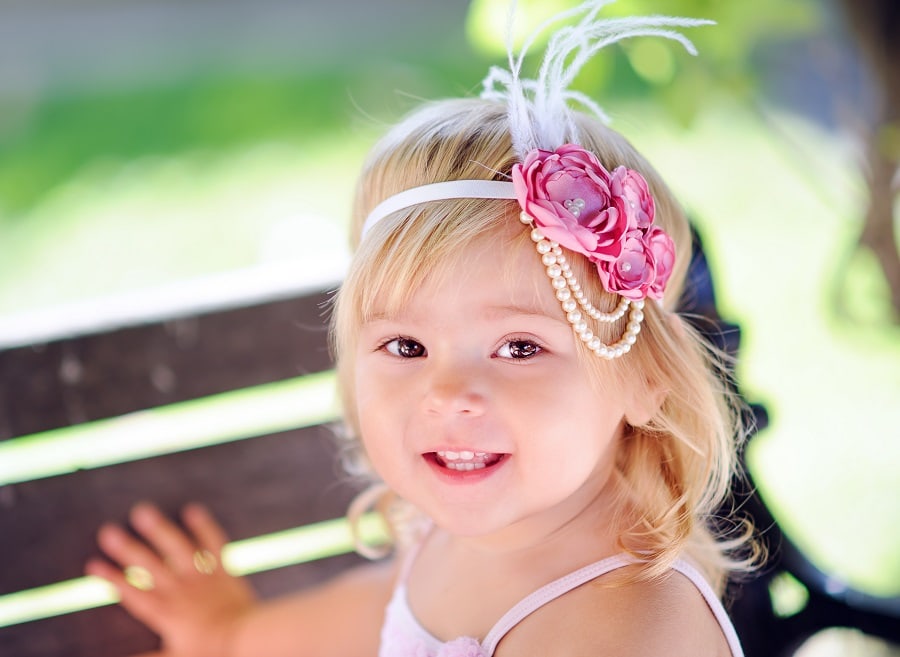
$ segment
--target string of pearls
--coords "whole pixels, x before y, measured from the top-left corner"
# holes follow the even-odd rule
[[[546,239],[539,228],[534,227],[532,218],[522,211],[520,218],[522,223],[531,226],[531,237],[546,269],[547,274],[569,322],[577,336],[593,352],[600,357],[610,360],[620,357],[629,352],[641,329],[644,301],[622,298],[617,307],[611,312],[603,312],[594,307],[586,297],[558,243]],[[606,345],[589,327],[584,314],[600,323],[611,323],[623,318],[626,312],[629,313],[627,325],[621,337],[612,344]]]

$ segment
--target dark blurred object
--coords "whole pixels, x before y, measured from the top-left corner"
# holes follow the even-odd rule
[[[751,520],[761,534],[768,551],[766,561],[752,577],[731,582],[726,597],[732,618],[741,640],[747,657],[789,657],[808,639],[820,631],[834,627],[853,628],[900,645],[900,597],[880,598],[854,589],[837,578],[818,569],[783,532],[758,491],[746,463],[746,441],[739,455],[741,475],[733,484],[733,497],[722,511],[722,517],[727,517],[735,507]],[[713,344],[733,357],[737,357],[740,344],[740,327],[722,319],[718,312],[712,277],[700,237],[695,229],[693,233],[693,253],[689,267],[686,297],[681,301],[679,312]],[[786,573],[806,587],[809,597],[804,607],[795,614],[784,616],[776,613],[770,594],[770,587],[774,579]],[[743,421],[749,440],[769,424],[765,406],[748,402],[744,412]],[[741,394],[733,375],[728,383],[736,393]]]
[[[900,256],[894,222],[894,200],[898,190],[894,181],[900,164],[900,3],[895,0],[840,0],[840,4],[849,21],[850,30],[860,51],[867,63],[875,89],[876,110],[865,128],[865,159],[862,164],[864,177],[868,188],[868,206],[865,211],[863,227],[857,242],[857,247],[870,249],[877,258],[890,290],[894,323],[900,323]]]

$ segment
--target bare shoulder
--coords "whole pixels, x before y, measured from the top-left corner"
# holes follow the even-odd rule
[[[700,592],[688,578],[674,570],[656,580],[613,585],[601,578],[566,594],[538,610],[510,632],[500,645],[497,656],[518,655],[596,655],[606,657],[633,657],[659,654],[671,657],[729,657],[731,653],[726,639],[714,615]]]

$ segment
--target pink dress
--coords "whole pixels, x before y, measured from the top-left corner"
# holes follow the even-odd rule
[[[408,607],[406,581],[409,567],[405,567],[386,610],[385,624],[382,629],[379,657],[491,657],[503,636],[530,614],[554,599],[606,573],[633,563],[626,555],[617,555],[589,565],[544,586],[522,600],[506,613],[481,641],[471,637],[461,637],[445,643],[435,637],[422,627]],[[671,566],[690,580],[703,596],[718,622],[726,638],[733,657],[743,657],[743,652],[733,626],[717,596],[699,571],[687,562],[679,559]]]

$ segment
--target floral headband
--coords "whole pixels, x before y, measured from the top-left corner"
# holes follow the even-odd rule
[[[655,203],[643,175],[622,165],[607,171],[594,154],[574,143],[565,143],[567,134],[578,137],[571,102],[577,102],[606,123],[609,118],[589,97],[567,88],[583,65],[600,49],[612,43],[635,36],[658,36],[680,42],[691,55],[697,53],[689,39],[668,28],[704,25],[712,21],[661,16],[597,19],[600,8],[616,0],[590,0],[543,23],[526,41],[517,58],[508,39],[509,70],[493,67],[484,81],[483,98],[498,100],[507,105],[513,147],[522,160],[512,168],[512,181],[452,180],[415,187],[391,196],[373,209],[364,222],[362,236],[386,216],[421,203],[458,198],[516,199],[521,207],[520,221],[531,227],[531,235],[561,306],[579,339],[601,358],[613,359],[628,353],[640,332],[645,298],[661,299],[674,267],[675,247],[669,235],[655,223]],[[620,303],[610,312],[599,311],[586,297],[569,264],[563,249],[583,255],[594,265],[605,290],[621,297]],[[577,24],[559,29],[550,38],[537,81],[522,79],[519,74],[528,48],[552,23],[583,14]],[[611,324],[629,313],[624,333],[615,342],[605,345],[589,326],[588,319]],[[512,2],[510,24],[516,7]]]

